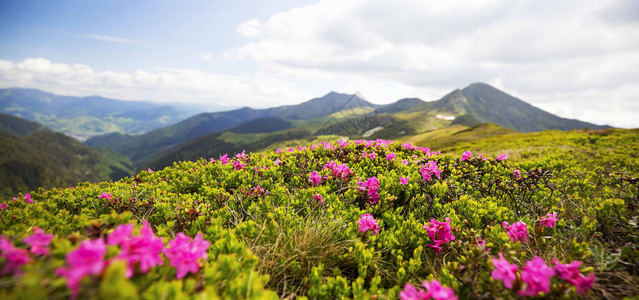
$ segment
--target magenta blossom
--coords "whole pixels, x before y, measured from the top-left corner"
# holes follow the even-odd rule
[[[472,155],[472,152],[470,151],[466,151],[462,154],[461,161],[465,161],[469,160],[471,155]]]
[[[493,265],[495,269],[491,273],[491,275],[494,280],[498,280],[502,281],[507,288],[513,288],[513,282],[517,279],[517,275],[518,265],[509,263],[504,257],[502,253],[499,253],[499,259],[492,259]]]
[[[402,164],[407,165],[408,165],[408,160],[405,159],[401,161]]]
[[[320,204],[323,204],[325,202],[321,195],[319,194],[315,194],[313,198],[315,198],[313,199],[319,201]]]
[[[234,165],[236,171],[243,170],[244,170],[245,166],[245,164],[239,161],[233,161],[233,165]]]
[[[98,198],[110,200],[112,200],[112,194],[110,193],[104,192],[99,196],[98,197]]]
[[[147,221],[145,219],[143,226],[140,230],[140,235],[130,235],[132,231],[129,231],[130,225],[119,225],[113,233],[108,236],[109,244],[116,243],[121,246],[121,253],[115,258],[124,260],[127,264],[127,268],[126,277],[129,278],[134,274],[135,266],[138,266],[141,272],[145,273],[155,266],[162,265],[163,263],[160,253],[165,246],[161,238],[157,238],[153,233]]]
[[[530,261],[528,261],[521,271],[521,278],[525,285],[525,289],[518,292],[520,295],[527,296],[536,296],[539,292],[548,293],[551,285],[550,280],[555,274],[555,270],[546,265],[545,261],[541,258],[536,256]]]
[[[389,161],[392,161],[396,159],[396,154],[394,153],[389,153],[386,155],[386,159]]]
[[[594,281],[594,274],[592,273],[588,276],[586,276],[580,272],[579,268],[583,263],[580,261],[574,261],[569,264],[563,264],[559,263],[559,261],[555,259],[553,262],[554,266],[554,270],[557,272],[558,276],[576,287],[578,295],[586,295],[591,288]]]
[[[423,290],[415,288],[412,284],[406,283],[403,291],[399,294],[400,300],[418,300],[427,299],[429,298],[426,293]]]
[[[329,169],[334,177],[337,178],[341,178],[345,180],[351,175],[353,174],[349,167],[345,164],[343,164],[343,163],[339,165],[334,161],[330,161],[329,163],[325,164],[322,170],[324,170]]]
[[[359,230],[362,234],[368,231],[373,231],[373,235],[375,235],[379,232],[380,228],[378,225],[377,221],[374,219],[372,215],[368,214],[362,214],[359,221],[357,222],[359,226]]]
[[[427,164],[420,167],[420,171],[424,180],[429,182],[432,178],[432,174],[433,175],[437,176],[438,179],[441,179],[440,175],[442,171],[438,168],[437,163],[434,161],[429,161]]]
[[[376,204],[379,203],[379,183],[376,177],[370,177],[372,178],[368,178],[365,182],[361,182],[358,178],[358,189],[361,190],[365,190],[367,191],[367,195],[369,198],[368,203],[372,204]]]
[[[114,230],[107,236],[107,245],[113,246],[120,245],[126,241],[130,238],[134,228],[134,224],[122,224],[117,226],[116,226]]]
[[[150,168],[149,169],[148,167],[147,172],[151,173],[155,172]]]
[[[378,155],[374,152],[370,153],[368,157],[372,160],[374,160],[377,156]]]
[[[207,253],[206,251],[211,244],[207,241],[203,240],[202,236],[199,232],[191,242],[191,238],[179,232],[178,234],[174,239],[169,242],[169,247],[163,250],[164,254],[170,261],[171,266],[176,267],[177,271],[176,276],[178,280],[184,277],[189,273],[197,273],[199,269],[199,265],[198,260],[202,258],[207,259]]]
[[[30,246],[30,252],[36,255],[43,255],[48,256],[49,252],[48,247],[51,242],[53,238],[53,234],[45,234],[43,230],[38,227],[34,227],[34,233],[31,235],[23,239],[24,243]]]
[[[219,161],[220,161],[222,165],[230,163],[229,162],[228,154],[224,154],[223,156],[219,156]]]
[[[22,274],[21,267],[29,262],[29,257],[27,251],[23,249],[15,248],[11,240],[7,239],[3,236],[0,236],[0,254],[5,260],[4,266],[0,272],[0,275],[5,275],[10,274],[17,275]]]
[[[541,217],[540,221],[538,222],[543,226],[544,226],[548,228],[554,228],[556,225],[557,220],[558,222],[557,213],[555,212],[551,213],[547,213],[547,215],[545,217]]]
[[[446,244],[454,240],[455,240],[455,236],[451,234],[450,218],[446,217],[444,222],[437,221],[436,219],[431,219],[428,225],[425,224],[424,227],[428,232],[428,237],[435,243],[428,246],[437,250],[439,254],[441,251],[441,245]]]
[[[106,265],[104,258],[107,248],[102,239],[95,240],[84,240],[79,247],[67,254],[66,261],[68,268],[59,268],[56,270],[56,274],[67,278],[67,286],[72,290],[72,298],[75,298],[79,292],[79,286],[83,277],[87,275],[97,275],[101,274]]]
[[[508,155],[504,153],[500,154],[496,157],[496,160],[501,161],[508,159]]]
[[[28,193],[24,195],[23,198],[25,199],[25,203],[30,204],[32,204],[33,203],[32,198],[30,194],[31,193]]]
[[[280,158],[277,158],[274,162],[275,165],[277,165],[281,164],[281,162]]]
[[[502,224],[503,227],[506,231],[512,242],[516,242],[518,241],[522,243],[529,241],[529,233],[526,225],[523,221],[519,221],[511,225],[507,222],[504,221]]]
[[[312,171],[309,177],[308,182],[316,186],[320,184],[321,184],[322,178],[320,174],[316,171]]]
[[[259,196],[265,194],[265,190],[258,185],[257,186],[250,189],[252,195]]]
[[[7,206],[8,205],[4,203],[0,203],[0,207],[2,210],[6,210]]]
[[[401,177],[400,175],[400,184],[405,185],[407,185],[409,182],[409,177]]]
[[[520,171],[516,169],[513,170],[513,175],[515,179],[521,179],[521,171]]]
[[[574,283],[576,290],[577,295],[587,295],[589,291],[594,283],[595,279],[594,273],[591,273],[587,276],[582,276],[576,280],[576,283]]]
[[[342,139],[338,140],[338,145],[343,148],[347,146],[348,144],[349,143],[345,140]]]
[[[452,288],[443,286],[436,280],[434,279],[430,281],[424,281],[423,286],[426,290],[426,296],[429,297],[425,299],[429,299],[431,298],[435,300],[457,300],[458,298],[456,297]]]

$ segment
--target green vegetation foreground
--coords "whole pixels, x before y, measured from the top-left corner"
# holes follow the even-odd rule
[[[469,147],[451,155],[442,155],[425,148],[385,140],[325,143],[266,152],[179,163],[158,172],[147,171],[114,183],[80,184],[74,188],[43,190],[9,199],[0,205],[0,242],[0,299],[74,298],[143,298],[147,299],[212,298],[233,299],[307,297],[311,299],[355,298],[422,299],[482,299],[532,297],[554,298],[639,296],[638,160],[636,131],[609,130],[573,135],[574,149],[567,147],[551,151],[542,147],[496,155],[484,155]],[[600,143],[605,156],[590,155],[588,146]],[[512,163],[508,155],[519,158],[521,163]]]

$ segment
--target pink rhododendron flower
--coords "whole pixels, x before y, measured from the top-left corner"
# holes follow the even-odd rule
[[[2,210],[6,210],[7,206],[8,205],[4,203],[0,203],[0,207]]]
[[[517,279],[517,275],[518,265],[509,263],[504,257],[502,253],[499,253],[499,259],[492,259],[493,265],[495,269],[490,273],[493,279],[502,281],[507,288],[513,288],[513,282]]]
[[[163,250],[164,254],[170,261],[170,265],[177,269],[176,278],[180,279],[184,277],[189,273],[197,273],[199,269],[199,265],[198,261],[200,258],[207,259],[207,254],[206,250],[211,244],[207,241],[203,240],[202,236],[199,232],[193,240],[182,233],[179,233],[173,240],[169,241],[169,247]]]
[[[329,169],[334,177],[336,178],[341,177],[341,178],[346,180],[349,176],[353,174],[349,167],[344,164],[337,165],[335,161],[330,161],[329,163],[325,164],[322,170],[324,170]]]
[[[402,164],[407,165],[408,165],[408,160],[405,159],[401,161]]]
[[[243,170],[244,170],[245,164],[239,161],[233,161],[233,165],[234,165],[236,171]]]
[[[507,222],[504,221],[502,224],[503,227],[506,231],[511,241],[515,242],[518,241],[522,243],[529,241],[529,233],[526,225],[523,221],[519,221],[511,225]]]
[[[521,295],[526,296],[536,296],[539,292],[548,293],[551,285],[550,280],[555,274],[555,270],[546,265],[545,261],[541,258],[536,256],[531,261],[527,261],[521,272],[521,279],[525,284],[525,288],[517,293]]]
[[[236,156],[236,158],[240,159],[244,159],[246,156],[245,150],[244,149],[241,153],[237,153]]]
[[[23,239],[24,243],[30,246],[30,252],[36,255],[43,255],[48,256],[49,252],[48,247],[51,242],[53,238],[53,234],[46,234],[42,229],[38,227],[34,227],[34,233],[31,235]]]
[[[338,141],[338,145],[343,148],[347,146],[348,144],[346,140],[341,139],[339,140]]]
[[[559,263],[557,259],[553,260],[554,268],[560,278],[575,286],[577,290],[577,295],[586,295],[591,288],[594,281],[594,274],[592,273],[586,276],[580,272],[579,268],[583,263],[580,261],[574,261],[569,264],[563,264]]]
[[[258,184],[257,186],[250,189],[251,193],[256,196],[259,196],[264,194],[265,192],[264,188],[263,190]]]
[[[223,156],[219,156],[219,161],[220,161],[222,165],[230,163],[229,162],[228,154],[224,154]]]
[[[324,202],[324,200],[320,194],[315,194],[313,198],[315,198],[313,199],[319,201],[320,204],[323,204]]]
[[[428,230],[428,236],[434,243],[427,246],[433,248],[439,252],[441,252],[441,245],[446,244],[454,240],[455,240],[455,236],[451,234],[450,218],[446,217],[444,222],[437,221],[436,219],[431,219],[429,223],[424,225],[424,229]]]
[[[128,240],[133,232],[134,226],[133,224],[123,224],[116,226],[114,230],[107,237],[107,245],[113,246],[120,245],[124,242]]]
[[[372,215],[368,214],[363,214],[360,216],[360,220],[356,223],[359,225],[359,230],[362,234],[368,231],[373,231],[373,235],[375,235],[379,232],[380,228],[378,225],[377,221],[374,219]]]
[[[500,154],[496,157],[496,160],[501,161],[508,159],[508,155],[504,153]]]
[[[400,177],[400,184],[407,185],[409,182],[409,177]]]
[[[462,154],[461,161],[465,161],[469,160],[471,155],[472,155],[472,152],[470,151],[466,151]]]
[[[84,240],[77,249],[74,250],[67,254],[66,261],[68,268],[59,268],[56,270],[56,274],[67,278],[67,285],[72,292],[72,299],[78,296],[80,282],[85,275],[97,275],[101,274],[106,264],[104,260],[107,248],[102,239],[98,239],[96,240]]]
[[[394,153],[389,153],[386,155],[386,159],[389,161],[392,161],[396,159],[396,154]]]
[[[314,171],[310,174],[308,181],[308,182],[313,184],[315,186],[319,185],[321,182],[322,178],[320,174],[318,172]]]
[[[433,175],[437,176],[438,179],[441,179],[440,175],[442,171],[438,168],[437,163],[434,161],[429,161],[427,164],[420,167],[420,171],[424,180],[429,182],[432,178],[432,174]]]
[[[373,153],[370,153],[368,157],[373,160],[376,159],[377,155],[375,152],[371,152]]]
[[[577,295],[587,295],[593,284],[595,280],[595,278],[594,273],[590,273],[587,277],[582,275],[579,279],[578,278],[574,284],[575,288],[576,286],[576,291]]]
[[[543,226],[544,226],[548,228],[554,228],[556,225],[557,220],[558,222],[557,213],[555,212],[551,213],[547,213],[547,215],[545,217],[541,217],[540,221],[538,222]]]
[[[145,219],[143,226],[140,230],[140,235],[131,235],[127,225],[120,225],[108,238],[110,243],[118,241],[121,248],[121,252],[115,259],[121,259],[127,262],[127,268],[126,277],[129,278],[134,274],[134,268],[137,265],[142,273],[146,273],[154,266],[162,265],[163,261],[160,254],[164,247],[162,239],[155,236],[147,221]],[[116,232],[119,227],[123,229]],[[111,237],[115,232],[116,236]],[[126,238],[127,232],[129,236]]]
[[[425,292],[423,290],[415,288],[412,284],[406,283],[404,289],[400,294],[400,300],[417,300],[428,299]]]
[[[435,300],[457,300],[457,299],[452,288],[443,286],[436,280],[434,279],[430,281],[424,281],[422,285],[426,290],[426,300],[431,298]]]
[[[1,257],[3,257],[5,261],[2,270],[0,271],[0,275],[6,275],[10,274],[17,275],[21,274],[22,272],[20,268],[29,262],[28,252],[24,249],[15,248],[12,242],[8,239],[3,236],[0,236],[0,251]]]
[[[369,198],[368,203],[373,204],[377,204],[379,201],[379,183],[376,177],[370,177],[372,178],[368,178],[365,182],[361,182],[358,178],[358,189],[361,190],[365,190],[367,191],[367,195]]]
[[[28,193],[24,195],[23,198],[25,199],[25,203],[31,204],[33,203],[32,198],[30,194],[31,193]]]
[[[283,151],[282,150],[281,148],[277,148],[275,152],[277,153],[275,154],[279,154]]]
[[[520,171],[516,169],[513,170],[513,175],[515,179],[521,179],[521,171]]]
[[[110,193],[104,192],[99,196],[98,197],[98,198],[110,200],[112,200],[112,194]]]

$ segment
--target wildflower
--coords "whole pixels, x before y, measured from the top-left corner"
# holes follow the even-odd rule
[[[112,194],[110,193],[104,192],[99,196],[98,197],[98,198],[110,200],[112,200]]]
[[[424,180],[429,182],[432,178],[432,174],[433,175],[437,176],[438,179],[441,179],[440,175],[442,171],[438,168],[437,163],[434,161],[430,161],[425,165],[421,166],[420,171]]]
[[[346,140],[341,139],[339,140],[338,141],[338,145],[343,148],[347,146],[348,144]]]
[[[496,157],[496,160],[501,161],[508,159],[508,155],[504,153],[500,154]]]
[[[493,265],[495,269],[491,273],[491,275],[494,280],[498,280],[502,281],[507,288],[513,288],[513,281],[517,280],[517,275],[518,265],[509,263],[504,257],[502,253],[499,253],[499,259],[492,259]]]
[[[389,161],[393,161],[396,157],[396,154],[394,153],[389,153],[386,155],[386,159]]]
[[[324,202],[324,200],[320,194],[315,194],[313,198],[315,198],[313,199],[319,201],[320,204],[323,204]]]
[[[236,158],[240,159],[244,159],[246,156],[245,151],[244,149],[241,153],[237,153],[236,156]]]
[[[415,300],[428,299],[427,295],[426,297],[426,292],[420,289],[416,289],[412,284],[406,283],[404,289],[400,294],[400,300]]]
[[[310,174],[308,181],[308,182],[313,184],[315,186],[319,185],[321,182],[322,178],[320,174],[318,172],[314,171]]]
[[[278,165],[282,163],[280,159],[278,157],[274,162],[275,165]]]
[[[591,288],[594,281],[594,274],[592,273],[588,276],[586,276],[580,272],[579,268],[583,263],[580,261],[574,261],[569,264],[563,264],[559,263],[557,259],[553,260],[554,269],[560,277],[576,287],[578,295],[586,295]]]
[[[13,244],[10,240],[5,238],[4,236],[0,236],[0,252],[5,261],[4,266],[0,272],[0,275],[5,275],[10,274],[17,275],[21,274],[20,267],[28,263],[29,259],[28,252],[23,249],[15,248]]]
[[[544,226],[548,228],[554,228],[556,225],[557,220],[558,222],[557,213],[555,212],[551,213],[547,213],[547,215],[545,217],[541,217],[540,221],[538,222],[543,226]]]
[[[217,162],[216,161],[214,158],[210,158],[210,162],[213,163]]]
[[[102,239],[98,239],[96,240],[84,240],[78,248],[67,254],[66,261],[68,268],[63,268],[61,267],[56,270],[56,274],[67,278],[67,285],[72,292],[71,298],[75,298],[79,292],[79,286],[83,277],[87,275],[97,275],[101,274],[106,264],[104,258],[107,248]]]
[[[203,240],[202,236],[199,232],[191,242],[191,238],[179,232],[178,234],[174,239],[169,242],[169,247],[163,250],[164,254],[170,261],[171,266],[176,267],[177,271],[176,278],[180,279],[184,277],[189,273],[196,273],[199,269],[198,259],[202,258],[206,259],[207,255],[206,251],[210,244],[208,241]]]
[[[8,205],[4,203],[0,203],[0,207],[2,210],[6,210],[7,206]]]
[[[124,242],[129,239],[131,235],[134,228],[134,224],[122,224],[115,227],[115,228],[107,237],[107,245],[113,246],[120,245]]]
[[[369,198],[368,202],[372,204],[377,204],[379,201],[379,183],[376,177],[370,177],[372,178],[368,178],[365,182],[360,182],[358,178],[358,189],[367,191],[367,195]]]
[[[431,219],[428,225],[425,224],[424,227],[428,232],[428,236],[434,243],[434,244],[427,245],[441,253],[441,245],[446,244],[454,240],[455,240],[455,236],[451,234],[450,218],[446,217],[444,222],[437,221],[436,219]]]
[[[589,276],[583,276],[583,275],[578,279],[574,285],[576,287],[576,291],[577,295],[587,295],[593,284],[595,280],[595,278],[594,273],[590,273]]]
[[[526,296],[536,296],[539,292],[548,293],[550,290],[550,278],[555,275],[555,270],[546,265],[545,261],[541,258],[536,256],[530,261],[528,261],[521,271],[521,278],[525,285],[524,290],[517,292],[521,295]]]
[[[401,161],[402,164],[407,165],[408,165],[408,160],[405,159]]]
[[[334,160],[329,162],[329,163],[325,164],[322,170],[324,170],[329,169],[334,177],[340,177],[347,180],[348,176],[352,174],[352,172],[349,167],[344,164],[337,165]]]
[[[150,168],[149,169],[148,167],[147,172],[151,173],[155,172]]]
[[[25,199],[25,203],[30,204],[32,204],[33,203],[32,198],[30,194],[31,193],[28,193],[24,195],[23,198]]]
[[[275,154],[279,154],[283,151],[282,150],[281,148],[277,148],[275,152],[277,153]]]
[[[407,185],[409,182],[409,177],[400,177],[400,184]]]
[[[244,170],[245,164],[239,161],[233,161],[233,165],[234,165],[236,171],[243,170]]]
[[[466,151],[462,154],[461,161],[465,161],[469,160],[471,155],[472,155],[472,152],[470,151]]]
[[[457,300],[457,299],[452,288],[443,286],[436,280],[434,279],[429,282],[424,280],[423,285],[426,290],[426,299],[432,298],[435,300]]]
[[[516,242],[518,241],[522,243],[529,241],[529,233],[526,225],[523,221],[519,221],[511,225],[507,222],[504,221],[502,224],[503,228],[507,231],[508,236],[509,236],[511,241]]]
[[[222,165],[229,163],[229,161],[228,154],[224,154],[223,156],[219,156],[219,161],[220,161]]]
[[[53,234],[46,234],[42,229],[38,227],[34,227],[34,233],[31,235],[23,239],[24,243],[30,246],[30,252],[36,255],[43,255],[48,256],[49,252],[48,247],[51,242],[53,238]]]
[[[258,185],[255,187],[250,189],[253,195],[260,196],[258,195],[264,194],[265,191]]]
[[[374,152],[370,153],[368,157],[372,160],[374,160],[377,156],[378,155]]]
[[[116,242],[121,246],[121,253],[115,258],[122,259],[127,262],[127,268],[126,277],[129,278],[133,275],[135,266],[138,265],[142,273],[146,273],[154,266],[162,265],[163,263],[160,253],[164,247],[162,239],[155,236],[147,221],[145,219],[143,226],[140,230],[140,235],[131,236],[129,228],[133,229],[127,225],[121,225],[113,232],[117,234],[113,238],[110,234],[107,241],[111,243]],[[124,228],[118,232],[118,228]],[[127,238],[127,232],[129,236]]]
[[[513,170],[513,175],[515,179],[521,179],[521,171],[520,171],[516,169]]]
[[[369,214],[362,214],[359,221],[357,222],[359,226],[359,230],[362,234],[368,231],[373,231],[373,235],[375,235],[379,232],[380,228],[378,225],[377,221],[373,218],[373,216]]]

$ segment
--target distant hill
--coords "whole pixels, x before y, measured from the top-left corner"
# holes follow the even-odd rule
[[[62,96],[33,89],[11,88],[7,89],[0,89],[0,112],[20,117],[24,119],[40,123],[49,128],[83,140],[92,136],[114,132],[137,134],[145,132],[172,124],[189,116],[191,112],[171,106],[154,104],[149,102],[127,101],[105,98],[97,96],[82,97]]]
[[[119,179],[131,174],[133,170],[128,159],[107,149],[98,149],[90,148],[72,138],[60,133],[51,131],[38,124],[12,116],[0,114],[0,196],[13,195],[19,192],[26,192],[42,187],[46,188],[71,186],[84,181],[90,181],[94,182]]]
[[[322,97],[315,98],[300,104],[263,109],[242,108],[225,112],[202,113],[172,125],[137,136],[117,135],[98,136],[87,140],[85,144],[91,146],[105,146],[130,158],[136,167],[144,166],[174,147],[191,139],[210,133],[225,130],[241,124],[261,118],[275,118],[293,120],[306,120],[330,115],[340,111],[349,110],[358,107],[369,107],[373,108],[380,107],[354,95],[343,94],[331,92]],[[249,123],[248,127],[255,127]]]

